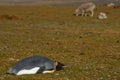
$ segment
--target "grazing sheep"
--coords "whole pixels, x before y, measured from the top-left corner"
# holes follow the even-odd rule
[[[85,3],[80,5],[75,11],[75,15],[77,16],[81,15],[82,16],[87,16],[88,15],[93,16],[94,14],[94,10],[96,7],[96,5],[94,3],[90,2],[89,3]]]
[[[110,3],[105,5],[108,7],[114,7],[116,5],[114,3]]]

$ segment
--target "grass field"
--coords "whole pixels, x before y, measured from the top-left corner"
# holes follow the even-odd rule
[[[18,17],[20,19],[14,19],[0,18],[0,80],[120,80],[120,8],[118,9],[109,8],[105,7],[99,7],[95,10],[95,14],[94,17],[84,17],[78,16],[80,17],[73,16],[74,9],[77,7],[73,6],[21,6],[23,7],[17,6],[0,6],[0,16],[5,15],[14,15]],[[45,56],[54,60],[55,60],[59,61],[70,67],[67,69],[65,69],[58,72],[58,71],[53,74],[46,74],[26,75],[20,76],[10,75],[6,74],[6,71],[15,63],[19,60],[34,55],[40,55]],[[105,12],[107,13],[108,19],[104,20],[99,20],[96,18],[98,14],[101,11]]]

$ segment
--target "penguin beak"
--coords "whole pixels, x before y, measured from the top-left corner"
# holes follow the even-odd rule
[[[59,62],[55,62],[57,63],[56,66],[56,71],[62,70],[63,69],[67,67],[68,66],[66,66],[63,64]]]

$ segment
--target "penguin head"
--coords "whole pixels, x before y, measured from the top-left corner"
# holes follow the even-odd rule
[[[56,68],[56,72],[57,71],[64,69],[64,67],[67,67],[65,65],[61,63],[56,61],[55,64]]]

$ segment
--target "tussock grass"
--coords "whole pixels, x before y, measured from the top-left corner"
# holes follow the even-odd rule
[[[120,20],[119,16],[120,12],[119,9],[116,9],[104,7],[98,7],[95,11],[95,16],[93,17],[80,17],[73,16],[74,9],[77,7],[71,6],[36,6],[1,6],[0,9],[0,15],[4,15],[5,14],[10,15],[14,15],[20,18],[20,20],[14,20],[0,19],[0,64],[1,62],[0,69],[0,80],[119,80],[120,78],[119,73],[120,75],[120,24]],[[19,60],[29,56],[33,56],[34,55],[42,55],[61,62],[65,64],[70,67],[70,68],[57,72],[53,74],[43,74],[31,75],[17,76],[5,74],[8,69],[15,63]],[[99,20],[98,21],[97,16],[100,11],[107,12],[108,18],[109,19],[103,20]]]

